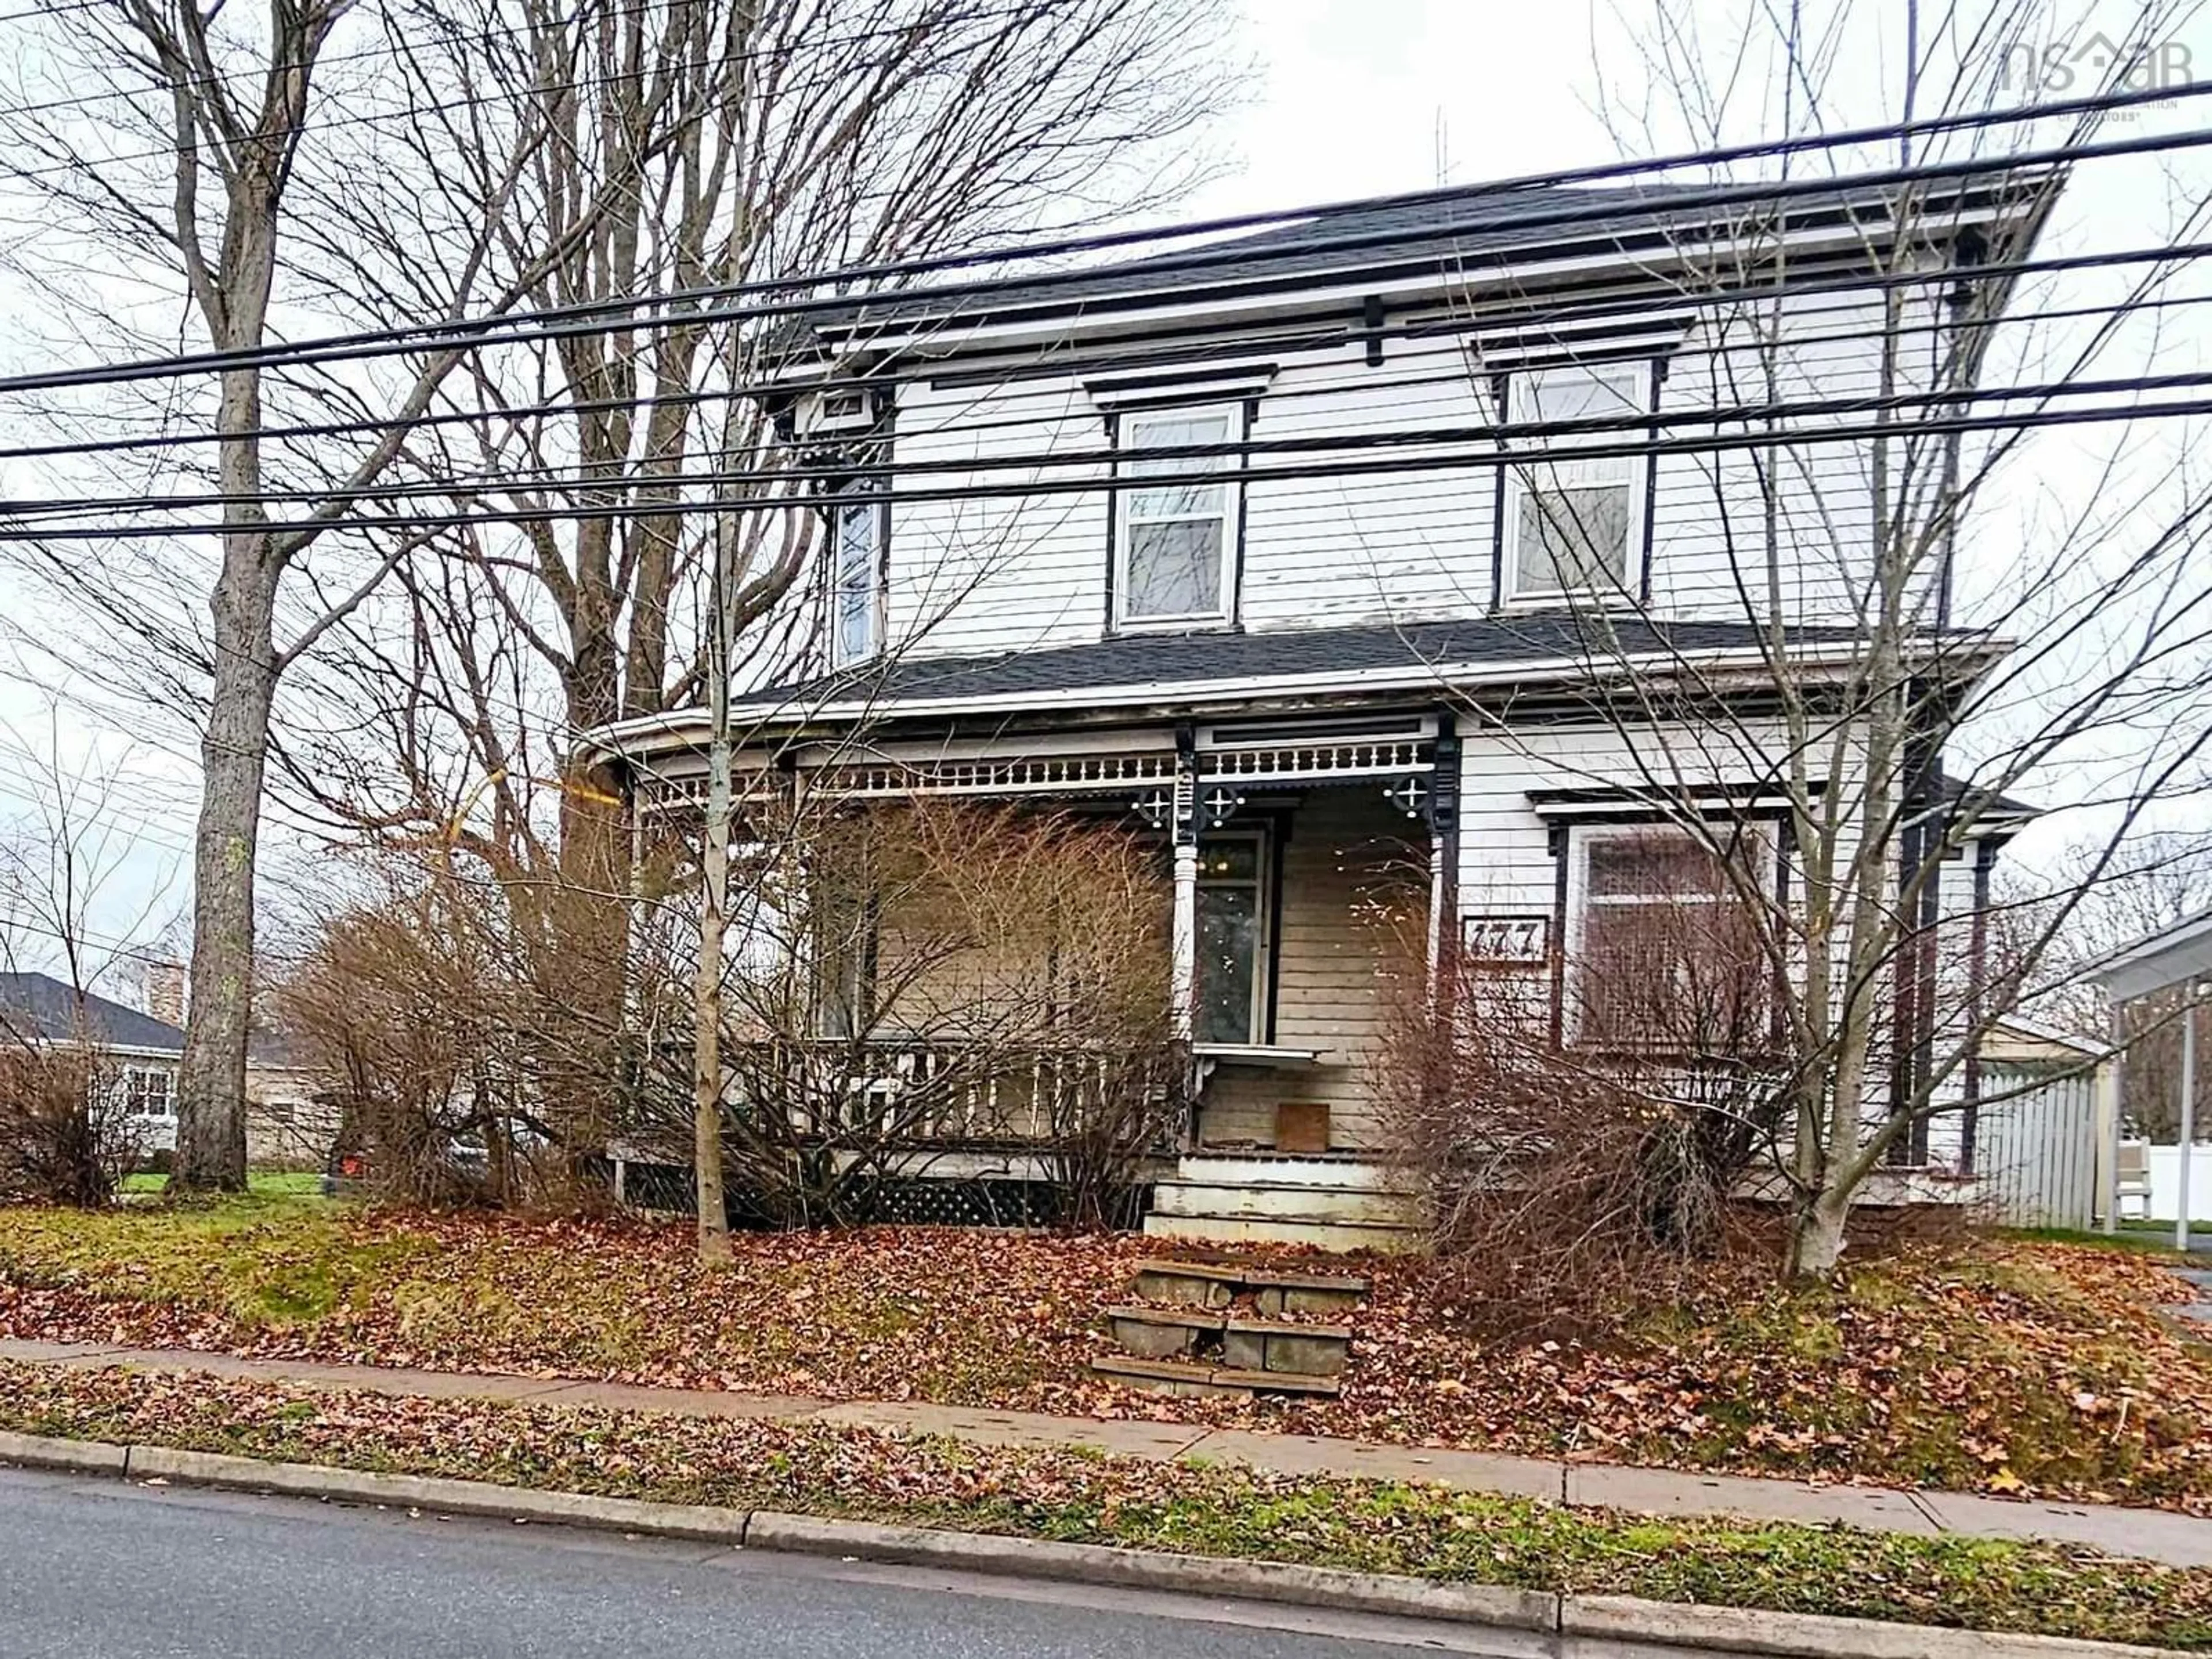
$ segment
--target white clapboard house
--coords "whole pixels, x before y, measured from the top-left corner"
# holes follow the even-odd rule
[[[1894,187],[1801,186],[1771,198],[1679,186],[1456,191],[1329,210],[1206,247],[941,298],[887,299],[802,317],[776,369],[791,442],[857,469],[835,492],[800,619],[811,660],[736,696],[740,786],[775,767],[860,802],[922,793],[1059,802],[1114,815],[1171,848],[1173,980],[1201,1091],[1147,1227],[1185,1237],[1389,1244],[1409,1216],[1392,1194],[1375,1083],[1382,944],[1362,920],[1374,890],[1422,871],[1431,946],[1518,971],[1554,1008],[1559,1042],[1578,1040],[1569,993],[1578,951],[1634,903],[1672,891],[1656,790],[1758,821],[1777,759],[1742,741],[1783,661],[1801,683],[1850,669],[1872,555],[1871,441],[1653,450],[1649,441],[1741,433],[1685,414],[1875,393],[1884,329],[1905,331],[1907,374],[1944,356],[1957,285],[1981,282],[1984,313],[2003,300],[1973,268],[2019,257],[2049,209],[2051,181],[2012,174]],[[706,717],[680,710],[591,734],[641,805],[700,799]],[[2002,652],[1960,631],[1929,596],[1928,670],[1967,689]],[[1634,708],[1703,697],[1735,711],[1707,743],[1694,714],[1638,722]],[[1915,1139],[1909,1161],[1940,1179],[1960,1158],[1956,1120]],[[1945,873],[1942,904],[1969,905],[1998,836]],[[1513,439],[1513,425],[1580,420],[1613,433]],[[1741,556],[1778,527],[1784,556],[1773,577]],[[1923,268],[1950,277],[1899,288],[1875,274]],[[1928,811],[1941,811],[1941,779],[1924,769]]]

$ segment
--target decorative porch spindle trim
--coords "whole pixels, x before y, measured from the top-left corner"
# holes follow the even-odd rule
[[[1176,775],[1175,756],[1165,752],[1032,757],[1015,759],[868,763],[823,768],[811,775],[814,787],[825,793],[864,797],[937,793],[990,794],[1082,790],[1115,791],[1146,782],[1170,781]]]
[[[1241,781],[1307,780],[1321,776],[1369,777],[1431,769],[1434,763],[1434,746],[1425,739],[1356,740],[1334,743],[1288,744],[1279,747],[1206,751],[1196,757],[1201,779],[1233,778]]]

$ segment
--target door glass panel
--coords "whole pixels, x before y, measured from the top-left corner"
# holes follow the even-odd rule
[[[1260,940],[1257,887],[1200,887],[1197,893],[1197,1004],[1194,1037],[1200,1042],[1249,1043],[1254,1041],[1254,1009]]]

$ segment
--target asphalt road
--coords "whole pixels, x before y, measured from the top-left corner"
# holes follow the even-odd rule
[[[886,1567],[374,1510],[0,1469],[0,1659],[485,1659],[489,1656],[545,1656],[549,1659],[784,1659],[785,1656],[836,1656],[836,1659],[1384,1659],[1395,1653],[1507,1650],[1474,1630],[1175,1595],[1019,1583],[926,1569]]]

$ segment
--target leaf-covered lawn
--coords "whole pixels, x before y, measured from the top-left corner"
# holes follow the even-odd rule
[[[928,1227],[740,1237],[733,1270],[700,1270],[680,1228],[402,1215],[263,1199],[205,1209],[131,1209],[102,1214],[0,1209],[0,1334],[467,1370],[495,1370],[847,1398],[902,1398],[1104,1415],[1140,1415],[1691,1468],[2014,1492],[2212,1510],[2212,1350],[2178,1333],[2155,1310],[2186,1294],[2154,1255],[2018,1239],[1905,1254],[1861,1266],[1838,1287],[1791,1292],[1749,1271],[1719,1274],[1703,1290],[1584,1342],[1485,1342],[1441,1315],[1437,1275],[1421,1261],[1366,1261],[1376,1294],[1359,1314],[1342,1399],[1305,1405],[1170,1400],[1105,1386],[1085,1368],[1107,1346],[1099,1318],[1156,1243]]]
[[[1414,1486],[1262,1474],[1240,1469],[975,1445],[814,1425],[702,1419],[488,1401],[405,1400],[218,1379],[0,1364],[0,1428],[623,1496],[854,1516],[1076,1541],[1325,1565],[1443,1579],[2212,1649],[2212,1570],[2178,1570],[2049,1546],[1713,1521],[1656,1521]]]

